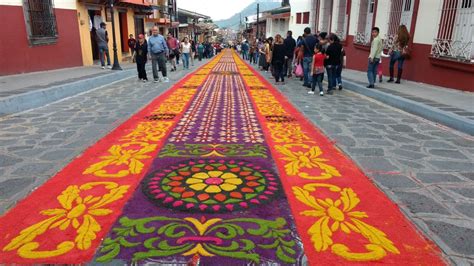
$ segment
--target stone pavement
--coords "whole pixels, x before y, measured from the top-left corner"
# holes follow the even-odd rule
[[[285,85],[278,85],[277,88],[313,123],[345,153],[353,159],[372,181],[398,205],[409,219],[415,223],[424,234],[436,243],[453,263],[459,265],[474,265],[474,198],[474,138],[449,128],[442,127],[426,120],[393,108],[371,99],[346,90],[336,91],[334,95],[309,95],[299,80],[292,79]],[[269,81],[274,82],[268,73],[261,72]]]
[[[137,80],[136,76],[122,81],[77,95],[45,106],[9,116],[0,117],[0,214],[3,213],[17,201],[25,197],[31,191],[42,184],[87,148],[123,122],[179,80],[194,69],[183,71],[180,64],[177,72],[167,72],[171,82],[167,83],[142,82]],[[208,61],[197,62],[195,68]],[[151,80],[153,75],[148,73]]]
[[[89,66],[68,68],[46,71],[35,72],[4,76],[0,76],[0,98],[32,91],[33,90],[37,90],[72,82],[79,80],[105,75],[111,73],[110,69],[101,70],[100,66],[95,65],[93,66]],[[136,68],[136,64],[124,63],[120,65],[124,70]]]

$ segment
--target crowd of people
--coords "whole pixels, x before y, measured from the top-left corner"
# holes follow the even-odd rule
[[[137,66],[138,78],[145,83],[148,79],[145,67],[147,62],[151,61],[153,77],[154,82],[169,82],[167,64],[170,64],[170,71],[173,72],[177,70],[177,67],[181,62],[184,70],[188,70],[190,66],[194,66],[194,60],[202,61],[204,59],[210,58],[221,51],[223,48],[220,44],[207,42],[196,42],[185,37],[180,41],[170,33],[165,37],[159,33],[159,28],[155,26],[151,29],[151,33],[147,39],[142,33],[135,39],[131,34],[128,40],[128,45],[132,52],[132,57]],[[104,67],[103,57],[101,57],[101,63]],[[161,72],[162,77],[159,77],[159,72]]]
[[[317,87],[320,96],[324,96],[323,82],[326,72],[327,85],[326,94],[332,95],[336,90],[342,90],[342,72],[346,62],[346,53],[339,37],[335,33],[320,32],[313,34],[308,26],[302,35],[295,40],[292,31],[288,31],[285,39],[278,33],[274,38],[270,37],[262,40],[257,40],[251,43],[247,41],[237,44],[234,48],[241,54],[243,59],[247,60],[252,64],[256,64],[262,71],[269,72],[277,85],[285,83],[285,78],[291,78],[295,76],[301,80],[303,86],[308,88],[308,94],[314,94]],[[406,26],[400,25],[393,48],[389,49],[388,53],[384,53],[382,40],[379,35],[379,30],[376,26],[372,30],[372,40],[368,63],[367,75],[369,84],[366,88],[375,88],[375,82],[378,75],[379,83],[383,81],[382,76],[381,57],[390,57],[389,69],[391,74],[388,82],[400,83],[404,60],[409,57],[408,41],[410,37]],[[394,65],[398,64],[397,80],[394,79]]]

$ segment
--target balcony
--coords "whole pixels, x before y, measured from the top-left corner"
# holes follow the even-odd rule
[[[354,44],[362,45],[365,46],[369,46],[370,42],[370,36],[369,36],[365,33],[361,32],[357,32],[355,36],[354,37]]]

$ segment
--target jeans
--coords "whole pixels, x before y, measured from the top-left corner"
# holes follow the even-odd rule
[[[203,52],[198,52],[198,57],[199,61],[202,61],[203,56]]]
[[[257,53],[256,51],[254,56],[255,60],[255,64],[257,64],[259,62],[259,58],[260,54],[257,50]]]
[[[303,69],[304,81],[304,85],[309,86],[311,86],[310,72],[312,60],[312,57],[304,57],[303,60]]]
[[[282,62],[278,62],[273,64],[273,72],[275,79],[276,82],[279,82],[281,78],[282,83],[283,81],[284,83],[284,75],[283,68],[283,64]]]
[[[313,74],[312,79],[312,91],[315,91],[316,85],[319,87],[319,91],[321,92],[323,91],[323,87],[322,82],[324,75],[324,73],[321,73],[317,74]]]
[[[246,51],[242,51],[242,56],[244,60],[248,60],[248,52]]]
[[[390,59],[390,63],[389,67],[392,69],[393,69],[396,62],[398,62],[398,70],[399,70],[403,69],[403,65],[405,60],[406,59],[402,56],[400,51],[395,51],[391,54]]]
[[[369,58],[367,74],[369,85],[372,85],[372,87],[375,83],[376,76],[378,67],[380,60],[381,59],[376,58],[372,60],[374,61],[372,63]]]
[[[138,78],[141,79],[148,80],[147,77],[146,71],[145,68],[146,61],[144,62],[138,62],[136,63],[137,65]]]
[[[327,65],[326,68],[328,79],[328,91],[333,90],[336,86],[337,67],[337,65]]]
[[[183,68],[185,69],[189,69],[189,60],[190,54],[188,53],[183,53],[182,56],[183,64]]]
[[[334,66],[336,67],[336,80],[335,85],[342,85],[342,65],[338,65]]]
[[[110,54],[109,55],[109,50],[107,45],[100,45],[98,46],[99,50],[99,56],[101,64],[101,66],[105,66],[104,59],[104,52],[107,58],[107,65],[111,65]]]
[[[159,54],[153,54],[151,55],[152,63],[152,69],[154,80],[158,80],[158,70],[157,65],[158,65],[160,70],[161,70],[163,77],[167,77],[166,57],[164,52],[163,52]]]
[[[284,68],[283,72],[284,70],[284,75],[290,77],[292,76],[293,66],[293,58],[289,58],[285,60]]]

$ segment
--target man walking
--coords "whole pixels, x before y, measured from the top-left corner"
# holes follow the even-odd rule
[[[157,65],[158,64],[163,76],[161,81],[165,82],[169,82],[167,75],[166,63],[166,59],[169,54],[169,50],[165,40],[163,36],[159,34],[158,27],[154,26],[152,29],[152,35],[148,41],[148,54],[152,61],[152,67],[154,82],[159,82],[158,72]]]
[[[107,58],[107,68],[111,69],[111,61],[108,46],[108,34],[106,30],[105,31],[106,25],[106,23],[102,22],[100,23],[100,27],[96,32],[96,38],[99,51],[99,56],[101,64],[102,69],[105,69],[104,54],[104,52]]]
[[[367,75],[368,77],[369,84],[366,88],[374,88],[375,81],[377,72],[378,66],[380,62],[380,58],[383,47],[382,39],[380,38],[379,33],[379,29],[378,27],[374,27],[371,32],[373,39],[371,45],[370,53],[369,58]]]
[[[285,53],[284,72],[284,76],[285,74],[288,78],[292,77],[292,64],[294,55],[294,51],[296,46],[296,42],[292,36],[292,31],[288,31],[286,39],[285,38],[284,43],[286,54]]]
[[[135,47],[137,42],[135,38],[134,39],[133,34],[130,34],[129,37],[128,41],[128,45],[131,51],[131,53],[132,61],[135,62]]]
[[[313,35],[311,34],[311,30],[308,26],[304,29],[304,33],[303,38],[299,45],[300,49],[304,50],[303,51],[303,66],[304,82],[303,86],[308,87],[306,88],[311,88],[311,83],[312,77],[310,77],[310,73],[312,61],[314,53],[314,48],[317,43],[317,38]]]
[[[171,71],[176,71],[176,64],[179,59],[178,58],[179,52],[180,54],[178,42],[176,38],[175,39],[171,33],[168,33],[166,42],[170,51],[170,55],[169,59],[171,63],[172,66]]]

